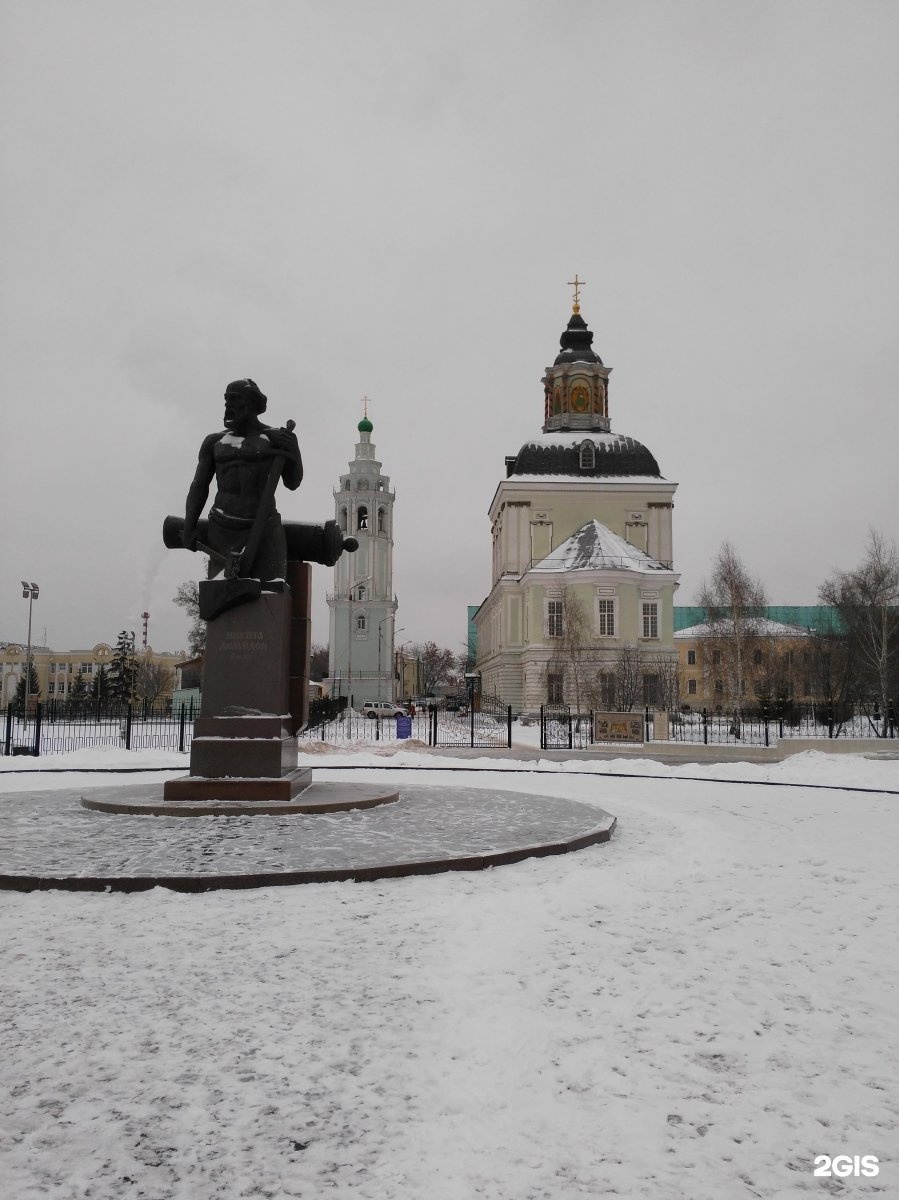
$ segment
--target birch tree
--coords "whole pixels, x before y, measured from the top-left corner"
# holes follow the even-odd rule
[[[752,576],[731,545],[724,541],[713,562],[710,577],[702,582],[698,594],[698,603],[705,609],[708,634],[704,659],[710,660],[723,685],[723,697],[733,710],[735,726],[739,729],[752,675],[752,659],[754,650],[760,639],[767,601],[763,584]],[[720,662],[715,663],[717,649]]]
[[[877,531],[871,530],[864,560],[854,571],[837,571],[821,586],[819,594],[823,603],[833,606],[839,614],[850,645],[849,654],[854,660],[863,690],[878,702],[881,712],[886,715],[890,700],[899,689],[899,556],[894,542],[889,542]]]

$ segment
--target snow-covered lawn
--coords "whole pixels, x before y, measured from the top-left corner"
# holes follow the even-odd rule
[[[899,829],[898,761],[805,753],[777,765],[667,766],[636,759],[557,764],[503,760],[501,786],[597,803],[620,818],[611,844],[489,871],[379,882],[185,895],[159,890],[139,894],[1,893],[4,953],[0,1114],[0,1195],[18,1200],[213,1200],[332,1196],[358,1200],[563,1200],[610,1195],[661,1200],[899,1195],[896,857]],[[452,766],[452,760],[405,749],[389,758],[371,746],[348,755],[325,747],[307,757],[313,766]],[[813,1158],[820,1154],[877,1155],[881,1168],[874,1178],[814,1179]],[[34,765],[171,765],[178,756],[95,751]],[[73,774],[6,775],[0,791],[73,786]],[[449,771],[395,777],[433,784],[454,781]],[[464,773],[460,783],[497,787],[497,775]],[[365,771],[337,769],[329,777],[365,781]],[[814,790],[808,784],[865,788],[871,791]]]

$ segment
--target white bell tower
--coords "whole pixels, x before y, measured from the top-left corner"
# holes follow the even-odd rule
[[[342,555],[334,569],[334,588],[327,598],[329,609],[329,688],[331,696],[346,696],[356,710],[368,700],[394,700],[394,628],[397,603],[393,593],[393,510],[395,495],[390,489],[390,478],[382,474],[371,437],[373,426],[367,415],[368,398],[364,398],[364,416],[358,425],[359,440],[347,474],[341,476],[339,489],[335,489],[335,517],[343,534],[357,538],[360,546],[355,553]]]

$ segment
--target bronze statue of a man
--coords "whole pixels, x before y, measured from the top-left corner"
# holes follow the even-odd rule
[[[286,547],[284,534],[273,497],[279,480],[290,490],[298,489],[303,477],[302,460],[292,421],[285,430],[266,426],[258,418],[266,410],[267,398],[250,378],[230,382],[225,391],[224,430],[208,435],[201,445],[196,473],[187,495],[183,542],[186,549],[210,552],[209,579],[224,570],[227,576],[265,581],[284,578],[286,569]],[[205,545],[199,542],[198,524],[214,477],[218,486],[209,515]]]

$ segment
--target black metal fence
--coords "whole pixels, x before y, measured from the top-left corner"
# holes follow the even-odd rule
[[[594,718],[593,712],[585,714],[573,712],[570,706],[562,704],[548,704],[540,707],[541,749],[585,749],[593,744]]]
[[[78,704],[51,701],[37,704],[27,721],[12,703],[7,707],[3,732],[2,753],[6,755],[46,755],[92,748],[112,747],[129,750],[156,749],[186,752],[190,749],[196,713],[192,702],[174,709],[169,705],[153,705],[143,702],[133,704],[90,701]]]
[[[298,735],[301,741],[317,741],[336,744],[341,743],[416,740],[422,744],[428,744],[430,715],[426,712],[399,718],[400,726],[394,716],[368,717],[348,708],[345,697],[332,703],[336,706],[334,711],[314,721],[312,713],[305,729]]]
[[[872,705],[817,706],[792,704],[774,708],[747,709],[739,713],[718,711],[676,712],[667,714],[667,735],[653,712],[647,709],[644,714],[646,741],[771,746],[783,739],[870,739],[896,738],[899,734],[896,717],[899,706],[891,702],[885,715]],[[594,744],[594,713],[579,714],[566,704],[545,704],[540,709],[541,749],[586,749]]]
[[[669,714],[669,740],[688,743],[723,744],[771,745],[782,739],[886,739],[897,737],[896,705],[891,701],[885,714],[874,705],[786,705],[778,709],[748,709],[741,712],[681,712]]]
[[[433,706],[428,709],[429,724],[428,745],[434,747],[510,748],[512,743],[512,713],[511,706],[503,704],[497,697],[478,697],[468,711],[461,709],[454,711]]]

